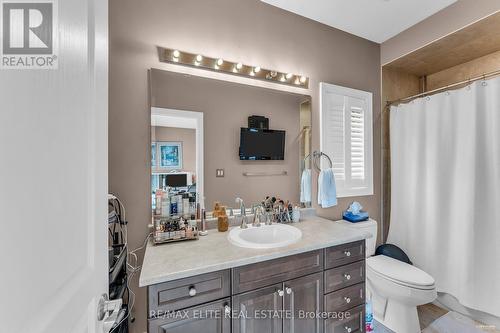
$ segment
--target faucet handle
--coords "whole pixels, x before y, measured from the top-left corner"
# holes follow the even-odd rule
[[[245,215],[243,215],[239,218],[241,218],[241,222],[240,227],[241,229],[245,229],[248,228],[247,223],[247,216]]]
[[[257,206],[252,206],[252,208],[255,207],[254,212],[253,223],[251,224],[255,227],[259,227],[261,225],[263,212],[263,207],[260,205],[255,205]]]

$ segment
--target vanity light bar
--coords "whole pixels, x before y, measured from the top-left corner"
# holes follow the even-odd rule
[[[291,73],[288,73],[265,69],[258,66],[252,66],[228,61],[222,58],[213,58],[198,54],[190,53],[173,49],[158,47],[160,62],[165,62],[194,67],[246,77],[256,79],[294,86],[304,88],[308,88],[310,79],[305,76]]]

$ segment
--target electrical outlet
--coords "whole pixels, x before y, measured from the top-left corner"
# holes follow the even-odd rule
[[[216,177],[224,177],[224,169],[216,169]]]

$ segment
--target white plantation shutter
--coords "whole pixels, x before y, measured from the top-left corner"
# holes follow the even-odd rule
[[[321,97],[321,145],[320,149],[332,159],[338,197],[373,195],[372,125],[372,93],[324,83],[320,83]],[[321,164],[323,168],[328,167],[327,162],[323,160]]]

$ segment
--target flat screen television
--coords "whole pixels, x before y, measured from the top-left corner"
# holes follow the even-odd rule
[[[285,131],[281,130],[258,129],[252,128],[241,128],[240,139],[240,145],[239,152],[240,160],[284,160],[285,142]]]

